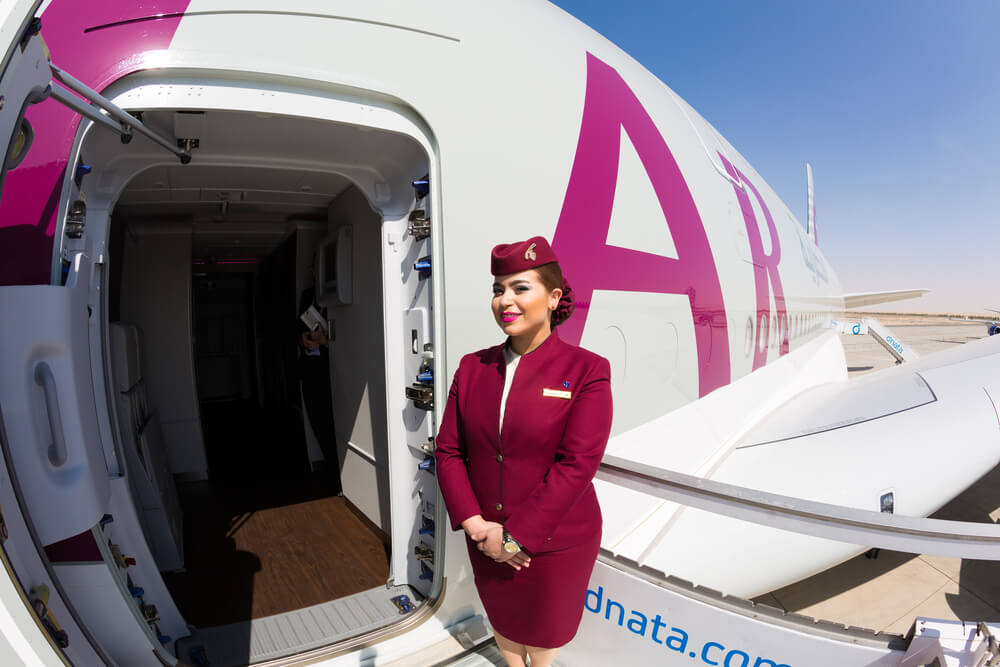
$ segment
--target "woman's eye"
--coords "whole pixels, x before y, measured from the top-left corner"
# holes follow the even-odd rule
[[[529,288],[526,286],[519,286],[515,288],[515,292],[522,293],[528,291]]]

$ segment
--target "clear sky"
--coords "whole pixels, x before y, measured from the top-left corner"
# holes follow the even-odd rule
[[[815,179],[819,243],[848,292],[924,287],[933,291],[919,299],[888,304],[874,309],[931,312],[982,312],[983,307],[1000,307],[1000,0],[854,0],[837,2],[688,0],[660,1],[555,0],[558,5],[620,46],[693,106],[740,151],[802,221],[806,219],[805,162],[811,162]]]

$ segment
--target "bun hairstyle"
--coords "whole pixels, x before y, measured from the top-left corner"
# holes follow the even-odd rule
[[[553,328],[565,322],[573,313],[575,308],[572,288],[563,275],[558,262],[551,262],[534,268],[540,280],[547,290],[551,291],[558,288],[562,290],[562,295],[556,309],[552,312],[550,321]]]
[[[536,236],[524,241],[508,244],[501,244],[494,247],[491,253],[491,271],[494,276],[506,275],[532,269],[536,271],[541,282],[550,292],[555,289],[562,289],[562,298],[551,316],[551,324],[554,328],[569,318],[574,310],[572,289],[564,276],[553,251],[544,237]]]

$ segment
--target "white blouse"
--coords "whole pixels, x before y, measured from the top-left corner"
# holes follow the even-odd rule
[[[499,428],[502,433],[503,423],[505,410],[508,397],[519,362],[522,355],[519,354],[512,350],[511,346],[507,345],[504,349],[506,364],[505,381],[501,400],[500,409]]]

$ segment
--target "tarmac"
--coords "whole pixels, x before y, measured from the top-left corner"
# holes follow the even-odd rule
[[[964,621],[1000,621],[1000,561],[983,561],[912,554],[881,550],[876,558],[861,555],[817,575],[756,598],[755,602],[850,626],[868,628],[878,632],[905,634],[917,616]],[[899,315],[873,315],[920,355],[924,356],[987,336],[986,324],[952,321],[940,316]],[[1000,523],[1000,469],[999,465],[935,514],[933,518],[990,523]],[[843,340],[850,378],[892,366],[896,362],[871,336],[845,336]],[[849,313],[846,319],[856,321],[863,317],[873,317],[872,313]]]

